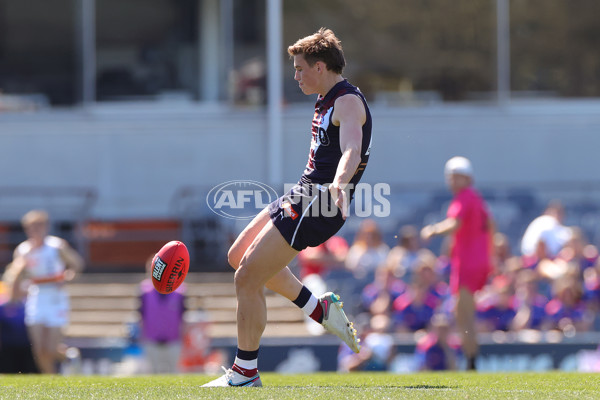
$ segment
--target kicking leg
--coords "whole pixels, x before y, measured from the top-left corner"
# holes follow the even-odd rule
[[[267,280],[265,286],[289,299],[301,309],[308,316],[317,322],[322,324],[325,329],[341,338],[353,351],[358,352],[360,348],[355,330],[342,309],[342,304],[337,296],[330,292],[324,294],[318,299],[296,278],[286,266]],[[267,226],[281,245],[293,250],[285,240],[270,220],[267,210],[265,209],[253,220],[239,236],[228,253],[228,259],[233,268],[238,269],[244,258],[249,255],[250,247],[255,245],[257,237],[263,233]],[[268,252],[265,258],[269,258]]]
[[[322,323],[323,310],[317,299],[286,266],[266,282],[265,286],[269,289],[287,298],[300,308],[306,315],[319,323]],[[238,237],[228,252],[228,260],[230,265],[237,270],[244,255],[252,243],[270,220],[267,209],[264,209],[244,230]]]

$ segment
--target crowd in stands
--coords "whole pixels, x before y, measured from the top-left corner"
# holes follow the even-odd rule
[[[387,370],[395,355],[395,335],[408,334],[416,340],[415,368],[426,370],[456,369],[462,360],[461,341],[456,333],[454,312],[456,297],[452,296],[449,283],[450,273],[449,235],[436,252],[427,247],[431,244],[421,238],[419,227],[408,225],[400,227],[394,247],[388,246],[376,220],[367,219],[362,221],[353,241],[349,242],[340,236],[335,236],[319,246],[305,250],[298,255],[299,275],[305,285],[316,294],[332,289],[344,299],[346,312],[350,314],[362,339],[363,349],[357,356],[345,346],[341,347],[338,362],[339,370]],[[583,332],[600,331],[600,259],[597,247],[589,242],[578,226],[564,226],[564,209],[559,203],[551,202],[541,215],[533,219],[516,244],[503,232],[495,232],[492,243],[492,271],[484,288],[476,293],[476,330],[480,333],[533,333],[553,330],[567,337]],[[27,294],[22,288],[15,268],[6,268],[0,293],[0,372],[36,372],[28,340],[24,316]],[[166,341],[173,341],[173,353],[178,353],[182,342],[177,325],[182,321],[183,306],[176,322],[168,327],[176,330],[152,336],[160,350]],[[146,280],[141,286],[143,292],[141,313],[144,318],[144,300],[171,308]],[[311,321],[307,326],[315,334],[325,333],[321,326]],[[26,364],[18,365],[4,361],[17,359]],[[166,355],[155,352],[160,360],[167,361]],[[145,320],[144,330],[153,325],[150,320]]]
[[[355,317],[365,350],[358,355],[341,350],[339,362],[341,370],[386,369],[393,354],[393,334],[417,332],[416,360],[420,369],[454,369],[460,357],[460,341],[453,331],[454,321],[454,299],[449,290],[449,257],[444,244],[439,254],[434,254],[420,237],[417,226],[403,226],[399,231],[397,244],[390,249],[385,243],[375,220],[364,220],[358,230],[354,242],[348,245],[339,236],[313,250],[310,263],[303,253],[299,259],[303,279],[315,280],[315,274],[327,283],[328,288],[355,295],[346,297],[346,310]],[[505,332],[558,331],[568,337],[580,332],[600,330],[600,320],[597,316],[600,305],[600,262],[596,246],[586,241],[581,228],[563,226],[563,207],[553,201],[542,214],[531,222],[520,241],[521,254],[514,254],[508,237],[501,232],[496,232],[493,238],[493,270],[485,287],[476,294],[476,326],[479,333]],[[349,305],[348,299],[358,297],[359,301]]]

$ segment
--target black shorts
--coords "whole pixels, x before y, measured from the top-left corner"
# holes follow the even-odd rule
[[[314,247],[323,243],[339,231],[345,222],[340,209],[333,203],[327,187],[317,184],[297,184],[289,191],[268,206],[269,213],[271,220],[291,247],[299,251],[309,247]]]

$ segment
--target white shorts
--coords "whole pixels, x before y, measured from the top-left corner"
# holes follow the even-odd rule
[[[30,287],[25,306],[25,322],[27,326],[36,325],[43,325],[49,327],[62,327],[68,324],[68,316],[70,307],[68,293],[60,287],[40,287],[36,285]]]

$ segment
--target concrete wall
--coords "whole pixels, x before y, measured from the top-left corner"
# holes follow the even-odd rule
[[[98,199],[91,216],[107,218],[170,216],[173,197],[182,186],[211,186],[228,180],[249,179],[267,182],[265,114],[263,110],[239,110],[190,104],[118,104],[96,105],[88,110],[59,110],[28,114],[0,114],[0,147],[3,155],[0,159],[0,191],[7,186],[83,186],[97,189]],[[373,106],[374,132],[372,156],[364,177],[367,182],[387,182],[393,184],[424,184],[443,185],[443,164],[452,155],[465,155],[473,160],[477,182],[485,184],[503,183],[526,184],[544,182],[572,182],[584,184],[600,182],[598,150],[600,146],[600,100],[516,102],[507,108],[479,105],[445,105],[422,108],[390,108]],[[312,104],[287,106],[284,118],[284,181],[295,183],[305,165],[309,147],[309,133]]]

